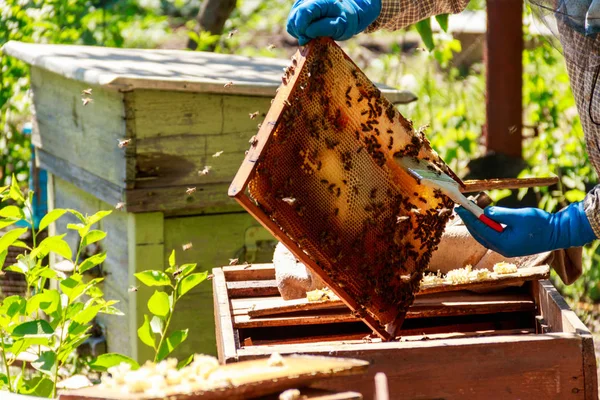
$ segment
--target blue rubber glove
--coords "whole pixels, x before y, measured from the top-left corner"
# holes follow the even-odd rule
[[[312,39],[319,37],[330,37],[336,40],[346,40],[363,31],[378,17],[381,10],[381,0],[297,0],[290,11],[287,22],[287,32],[299,40],[299,45],[304,45]]]
[[[458,207],[457,212],[474,238],[484,246],[507,257],[523,256],[572,247],[582,246],[596,239],[584,210],[583,202],[572,204],[560,211],[552,214],[536,208],[526,208],[516,209],[497,207],[488,207],[484,209],[485,215],[497,222],[506,225],[502,233],[497,232],[481,222],[471,213],[463,207]]]

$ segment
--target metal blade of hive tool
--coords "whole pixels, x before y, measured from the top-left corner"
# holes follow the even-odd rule
[[[401,328],[403,318],[420,286],[420,281],[450,216],[453,202],[441,192],[419,182],[394,160],[399,157],[410,157],[424,160],[429,166],[450,176],[456,176],[431,147],[423,132],[414,130],[411,122],[402,116],[333,40],[324,38],[312,41],[297,52],[282,77],[282,83],[270,109],[229,189],[229,193],[335,293],[360,318],[384,340],[392,340]]]

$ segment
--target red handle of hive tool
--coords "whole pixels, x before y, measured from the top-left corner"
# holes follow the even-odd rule
[[[501,224],[500,224],[486,216],[486,215],[483,214],[479,216],[479,220],[481,221],[488,226],[498,232],[501,233],[505,230],[504,229]]]

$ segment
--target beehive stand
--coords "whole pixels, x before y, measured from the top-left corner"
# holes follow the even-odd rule
[[[431,170],[454,174],[432,149],[421,131],[417,132],[331,39],[314,40],[294,56],[282,79],[282,84],[257,136],[250,139],[251,147],[228,192],[310,268],[365,322],[384,339],[392,338],[414,296],[416,290],[451,212],[452,202],[440,193],[421,185],[393,160],[398,157],[415,157],[427,161]]]

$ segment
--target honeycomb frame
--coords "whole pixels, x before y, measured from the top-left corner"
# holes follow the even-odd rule
[[[426,161],[428,169],[449,175],[462,185],[460,180],[431,147],[422,130],[414,130],[411,122],[404,118],[333,40],[324,38],[312,41],[292,56],[292,63],[285,71],[274,101],[257,135],[251,138],[249,150],[229,189],[229,195],[234,198],[300,260],[325,282],[347,306],[384,340],[393,340],[401,325],[405,314],[419,288],[420,281],[451,214],[453,202],[439,191],[429,188],[401,167],[398,158],[413,157]]]

